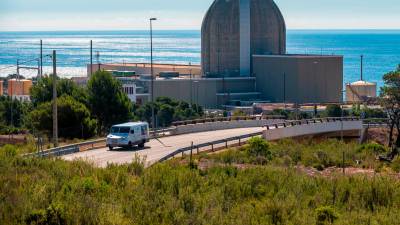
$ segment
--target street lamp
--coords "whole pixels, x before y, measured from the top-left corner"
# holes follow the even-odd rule
[[[155,117],[154,100],[154,80],[153,63],[153,31],[152,22],[157,20],[157,18],[151,18],[149,19],[150,25],[150,47],[151,73],[151,93],[152,111],[152,124],[153,132],[155,129]]]
[[[344,108],[343,106],[344,102],[341,104],[341,141],[343,142],[344,137],[342,136],[344,136],[343,131],[344,133],[343,128],[344,130],[343,126],[344,128],[343,123],[344,112]],[[342,101],[344,101],[344,99],[343,98],[345,97],[343,97],[346,92],[346,90],[342,90]]]

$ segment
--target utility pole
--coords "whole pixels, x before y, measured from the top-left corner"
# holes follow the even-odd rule
[[[56,84],[57,79],[56,62],[56,52],[57,51],[53,50],[52,61],[53,59],[53,141],[54,147],[58,147],[58,121],[57,102],[57,88]]]
[[[42,78],[43,76],[43,42],[44,41],[40,40],[40,67],[39,76],[40,74],[39,78]]]
[[[363,81],[363,57],[365,56],[361,55],[361,69],[360,67],[361,73],[360,71],[361,77],[361,81]]]
[[[157,20],[157,18],[151,18],[149,19],[150,23],[150,52],[151,70],[151,93],[152,111],[152,126],[154,132],[155,130],[155,118],[154,99],[154,79],[153,60],[153,31],[152,22]]]
[[[91,76],[93,72],[93,44],[91,39],[90,42],[90,73],[89,75]]]
[[[20,68],[19,63],[19,59],[17,59],[17,71],[16,82],[18,80],[20,76],[20,71],[19,73]]]
[[[98,71],[102,70],[101,69],[100,60],[100,52],[98,51],[97,50],[96,55],[98,66]]]
[[[191,62],[189,62],[190,70],[190,107],[192,107],[193,103],[193,86],[192,88],[193,84],[192,75]]]

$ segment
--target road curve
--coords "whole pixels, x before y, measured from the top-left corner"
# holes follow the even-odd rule
[[[63,156],[62,159],[71,161],[76,160],[85,160],[90,162],[99,167],[105,167],[109,164],[122,164],[131,163],[136,153],[141,157],[145,157],[147,165],[149,165],[156,162],[163,157],[173,152],[178,149],[190,146],[192,141],[195,145],[237,136],[249,134],[263,131],[265,128],[258,127],[254,128],[243,128],[224,130],[204,132],[187,134],[160,138],[157,140],[154,139],[147,143],[145,149],[121,150],[115,149],[117,150],[110,151],[106,148],[76,153],[74,154]]]

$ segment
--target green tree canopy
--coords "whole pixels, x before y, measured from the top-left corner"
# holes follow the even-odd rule
[[[91,118],[91,113],[84,104],[76,100],[70,96],[64,95],[57,100],[58,116],[59,136],[66,138],[88,138],[94,136],[96,132],[96,125],[97,121]],[[34,110],[30,113],[31,121],[33,122],[33,126],[38,130],[50,134],[52,131],[52,102],[47,102],[41,104]]]
[[[154,111],[157,118],[158,126],[166,127],[171,125],[175,121],[187,120],[194,119],[201,117],[204,113],[203,108],[195,104],[190,104],[186,102],[182,101],[177,101],[173,99],[166,97],[158,97],[154,103],[149,102],[141,106],[135,107],[134,114],[137,119],[151,123],[152,109],[153,104],[154,106]]]
[[[385,74],[383,78],[384,82],[384,87],[381,88],[381,95],[380,97],[381,101],[381,105],[385,108],[387,112],[389,117],[390,133],[390,141],[389,145],[392,145],[393,130],[396,128],[398,132],[398,135],[396,141],[396,146],[398,149],[400,146],[400,64],[396,71],[388,72],[390,73]],[[392,153],[391,157],[393,157],[399,153],[395,148]]]
[[[32,87],[31,92],[31,97],[32,103],[36,106],[42,103],[48,102],[52,101],[53,95],[53,80],[52,76],[48,77],[45,77],[39,80],[37,84]],[[62,78],[57,80],[57,96],[60,97],[66,95],[71,96],[78,101],[87,105],[87,93],[84,88],[80,87],[71,80]]]
[[[5,128],[12,128],[10,127],[19,128],[25,128],[30,125],[28,124],[28,120],[26,116],[27,112],[31,110],[31,104],[27,102],[23,102],[18,100],[13,100],[9,97],[0,96],[0,133],[4,133],[3,131],[8,129]]]
[[[127,95],[122,91],[122,87],[121,83],[114,78],[112,76],[109,72],[103,71],[99,71],[94,73],[88,83],[88,95],[89,105],[92,113],[98,120],[100,124],[102,131],[106,130],[114,124],[128,121],[132,116],[132,104]]]
[[[329,117],[342,117],[342,107],[341,109],[340,105],[328,105],[326,109],[326,115]]]

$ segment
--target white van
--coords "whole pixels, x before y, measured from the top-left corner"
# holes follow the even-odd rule
[[[147,141],[148,143],[150,138],[149,131],[149,124],[146,122],[132,122],[123,124],[115,125],[111,127],[110,133],[107,137],[106,143],[111,151],[114,147],[133,147],[136,145],[142,149]]]

